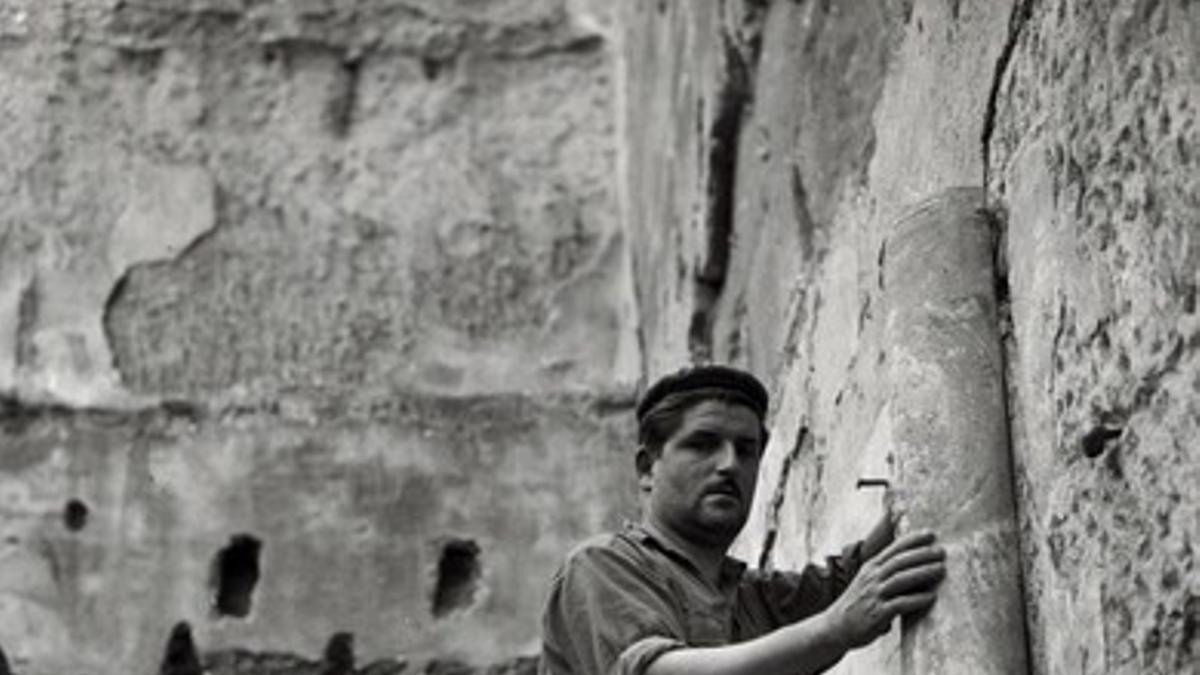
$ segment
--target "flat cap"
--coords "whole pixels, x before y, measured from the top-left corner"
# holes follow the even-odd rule
[[[731,367],[719,365],[704,365],[684,368],[657,380],[644,394],[636,409],[637,418],[640,423],[645,416],[667,397],[676,394],[708,390],[726,392],[740,398],[761,419],[765,417],[768,406],[769,396],[763,384],[750,373]]]

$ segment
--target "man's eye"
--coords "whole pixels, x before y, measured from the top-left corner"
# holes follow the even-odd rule
[[[711,434],[696,434],[691,437],[688,444],[696,448],[706,450],[714,449],[720,445],[721,439],[719,436]]]

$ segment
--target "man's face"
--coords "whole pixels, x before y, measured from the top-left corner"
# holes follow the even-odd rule
[[[761,422],[752,410],[740,404],[706,399],[687,410],[677,431],[664,443],[660,454],[639,479],[644,490],[648,490],[648,508],[652,522],[694,542],[704,545],[728,546],[745,523],[756,485],[761,446]]]

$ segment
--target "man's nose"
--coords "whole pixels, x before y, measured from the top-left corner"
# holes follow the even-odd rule
[[[732,472],[736,470],[739,462],[739,458],[736,446],[731,440],[726,439],[720,442],[717,452],[717,470],[720,472]]]

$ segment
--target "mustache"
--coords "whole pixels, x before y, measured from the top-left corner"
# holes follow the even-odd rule
[[[730,479],[723,479],[714,481],[706,486],[703,490],[704,494],[722,494],[734,496],[742,500],[744,496],[741,487],[734,481]]]

